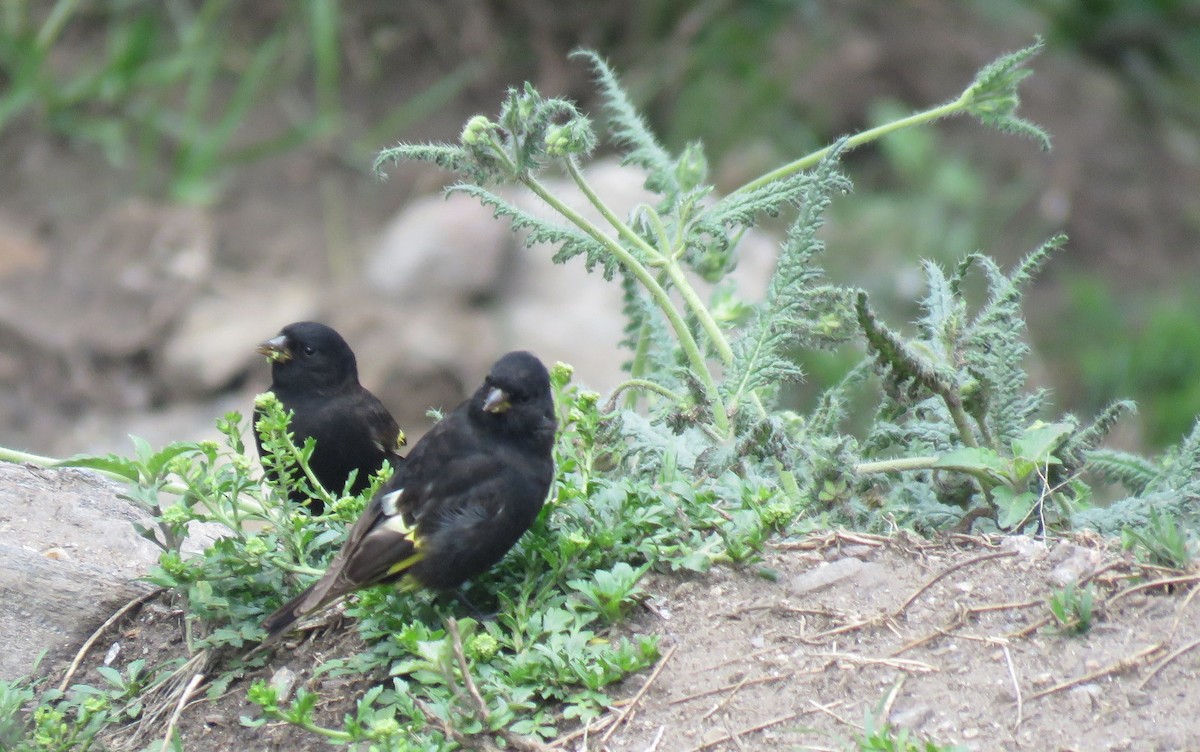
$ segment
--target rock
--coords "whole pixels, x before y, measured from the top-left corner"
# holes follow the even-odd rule
[[[408,205],[390,224],[368,255],[363,274],[370,288],[386,294],[393,305],[407,316],[427,317],[424,312],[431,304],[445,313],[437,318],[441,326],[425,327],[409,326],[396,333],[407,342],[397,352],[419,351],[427,348],[422,338],[441,344],[457,342],[463,361],[452,362],[473,372],[465,383],[473,383],[499,354],[517,348],[533,350],[546,362],[563,361],[575,366],[578,382],[604,392],[623,380],[621,341],[625,336],[621,286],[587,270],[581,258],[555,265],[551,259],[557,249],[544,245],[525,248],[521,238],[513,235],[505,220],[494,219],[492,210],[470,197],[457,195],[421,198]],[[612,160],[599,160],[584,171],[593,189],[623,218],[636,205],[657,201],[643,186],[645,173]],[[778,239],[754,231],[743,236],[733,277],[740,293],[751,300],[760,299],[775,263]],[[608,225],[568,179],[546,179],[549,190],[607,231]],[[526,213],[558,223],[564,222],[541,200],[524,190],[503,190],[501,195]],[[464,329],[463,320],[475,319],[470,328],[483,330],[479,337],[454,341],[445,332]],[[709,284],[697,283],[702,298],[708,297]],[[404,356],[416,364],[420,356]]]
[[[280,704],[286,703],[290,699],[298,677],[296,673],[290,668],[284,666],[279,668],[273,673],[269,682],[270,686],[275,690]]]
[[[1153,700],[1153,695],[1147,691],[1135,688],[1128,689],[1125,694],[1127,702],[1131,708],[1143,707],[1149,705]]]
[[[230,274],[216,277],[203,294],[185,313],[163,344],[160,379],[166,392],[177,398],[209,395],[225,387],[256,364],[262,363],[263,373],[270,372],[263,357],[254,352],[258,343],[275,335],[281,327],[293,322],[315,318],[320,308],[317,288],[298,280],[249,279]],[[258,335],[246,335],[256,327],[260,330]]]
[[[933,717],[933,712],[930,707],[923,705],[918,705],[910,708],[900,709],[894,710],[889,719],[890,723],[898,728],[911,729],[918,729],[928,722]]]
[[[1100,564],[1102,557],[1099,551],[1067,543],[1070,547],[1065,556],[1061,556],[1060,546],[1056,548],[1052,555],[1061,557],[1059,562],[1047,577],[1053,584],[1062,587],[1078,582],[1084,575],[1091,572]]]
[[[878,547],[864,544],[854,544],[841,546],[840,555],[852,557],[865,561],[873,557],[876,553]]]
[[[1019,558],[1029,560],[1039,558],[1047,554],[1047,548],[1046,544],[1027,535],[1016,535],[1003,538],[1000,546],[1001,550],[1011,550],[1017,552]]]
[[[157,562],[160,549],[134,532],[131,522],[141,517],[135,507],[117,497],[120,487],[90,472],[74,469],[50,470],[0,463],[0,561],[5,562],[0,571],[0,628],[0,680],[10,680],[29,673],[38,654],[45,649],[58,653],[78,644],[120,607],[151,588],[136,579]],[[49,558],[40,553],[54,547],[70,553],[68,558]],[[211,527],[193,544],[197,548],[213,540]]]
[[[492,211],[467,194],[456,194],[421,197],[411,202],[386,226],[365,264],[366,281],[375,289],[406,302],[451,298],[459,302],[472,302],[496,293],[506,264],[511,267],[515,244],[521,242],[513,237],[505,222],[493,218]]]
[[[50,252],[46,247],[24,230],[23,224],[0,212],[0,279],[13,275],[34,273],[45,268],[49,262]]]
[[[788,587],[793,594],[800,594],[818,591],[845,580],[861,575],[868,565],[855,557],[846,557],[823,566],[819,566],[794,578]]]
[[[188,307],[211,271],[213,241],[210,220],[206,213],[192,208],[155,206],[138,200],[117,207],[97,220],[93,232],[74,247],[57,254],[39,271],[0,280],[0,329],[6,329],[35,348],[70,359],[84,354],[122,358],[153,348]]]

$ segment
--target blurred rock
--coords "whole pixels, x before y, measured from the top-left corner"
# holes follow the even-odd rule
[[[793,594],[802,594],[822,590],[841,581],[859,577],[869,565],[854,557],[846,557],[823,566],[819,566],[794,578],[788,587]]]
[[[618,347],[624,333],[621,286],[587,271],[581,258],[557,265],[550,261],[556,249],[541,244],[528,248],[508,230],[507,221],[494,218],[492,209],[459,194],[419,199],[408,205],[389,225],[365,262],[367,284],[387,295],[392,306],[422,320],[429,305],[436,305],[442,325],[405,327],[408,352],[431,349],[410,339],[428,337],[444,344],[447,332],[465,328],[452,319],[479,319],[467,327],[477,330],[479,339],[459,344],[463,360],[455,359],[469,373],[464,382],[472,384],[496,357],[510,349],[529,349],[549,363],[562,360],[575,366],[578,381],[600,391],[609,390],[623,379],[622,364],[629,356]],[[656,197],[644,189],[645,173],[612,160],[599,160],[584,171],[594,191],[621,216],[639,204],[656,202]],[[739,265],[734,275],[741,293],[753,300],[760,298],[774,265],[778,240],[760,233],[748,233],[739,248]],[[591,220],[607,228],[607,224],[569,179],[546,179],[547,188]],[[562,221],[550,207],[526,190],[504,190],[499,193],[523,211],[550,221]],[[710,287],[700,282],[701,295]]]
[[[167,394],[177,397],[207,396],[227,386],[259,362],[266,373],[265,360],[254,352],[258,343],[273,336],[284,326],[293,322],[317,317],[320,306],[317,289],[313,285],[297,280],[251,279],[230,273],[216,276],[201,297],[186,311],[163,345],[160,378]],[[253,325],[262,329],[257,337],[247,337],[247,332]]]
[[[50,251],[22,228],[22,224],[3,214],[0,214],[0,279],[14,275],[35,273],[45,268],[49,262]]]
[[[494,219],[491,211],[480,205],[477,200],[464,194],[439,195],[419,198],[407,205],[384,229],[365,266],[366,278],[373,287],[402,305],[433,299],[470,303],[494,293],[503,271],[507,249],[514,241],[505,223]]]
[[[196,208],[154,206],[138,200],[117,207],[97,220],[95,230],[74,247],[56,254],[40,272],[0,279],[0,326],[37,348],[66,356],[91,355],[121,357],[150,349],[183,314],[211,272],[213,239],[209,216]]]
[[[1063,542],[1054,548],[1050,556],[1058,558],[1058,562],[1047,578],[1052,584],[1062,587],[1076,583],[1081,580],[1083,576],[1092,572],[1098,567],[1103,559],[1102,553],[1098,550]]]

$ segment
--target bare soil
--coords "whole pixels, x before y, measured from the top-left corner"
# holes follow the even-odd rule
[[[663,656],[657,666],[616,686],[612,710],[582,730],[565,721],[551,747],[573,750],[845,750],[874,718],[927,738],[973,750],[1178,750],[1191,747],[1200,729],[1190,709],[1200,704],[1200,656],[1187,651],[1200,644],[1192,587],[1200,576],[1139,565],[1104,541],[1083,538],[1047,544],[1026,538],[1002,540],[957,537],[931,542],[904,535],[886,538],[834,532],[774,545],[760,564],[743,569],[718,569],[701,576],[651,576],[644,607],[627,629],[662,635]],[[220,700],[190,703],[178,721],[185,749],[194,752],[240,749],[312,751],[329,748],[322,739],[281,723],[249,730],[238,719],[258,712],[244,699],[249,675]],[[361,647],[352,625],[338,621],[275,653],[262,678],[285,667],[326,699],[317,719],[335,727],[369,685],[365,678],[311,678],[315,665]],[[113,641],[122,641],[121,660],[181,655],[180,620],[169,604],[155,601],[96,643],[75,680],[98,681],[92,669]],[[1096,593],[1096,624],[1083,635],[1068,635],[1057,627],[1046,604],[1050,594],[1068,579],[1091,583]],[[139,738],[140,749],[154,736]]]

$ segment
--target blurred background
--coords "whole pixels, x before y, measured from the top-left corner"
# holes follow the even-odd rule
[[[253,347],[291,321],[313,317],[336,326],[357,351],[362,379],[415,435],[430,406],[453,406],[501,352],[520,346],[574,364],[582,382],[606,390],[619,378],[619,319],[612,292],[574,266],[550,267],[547,253],[522,249],[486,211],[438,196],[450,176],[425,166],[400,165],[382,182],[370,169],[377,150],[401,140],[455,141],[468,116],[496,112],[505,88],[527,81],[594,111],[594,91],[571,50],[584,45],[606,56],[670,150],[700,139],[722,191],[847,134],[957,96],[980,66],[1043,35],[1049,46],[1022,87],[1022,114],[1050,131],[1054,150],[962,120],[894,135],[845,159],[856,193],[835,202],[825,234],[831,278],[869,289],[894,324],[914,319],[922,257],[947,263],[978,249],[1009,265],[1059,230],[1071,240],[1030,293],[1031,372],[1063,409],[1088,414],[1118,396],[1137,400],[1141,413],[1121,426],[1116,442],[1149,452],[1179,439],[1200,411],[1200,211],[1200,4],[1184,0],[912,0],[905,2],[773,0],[559,2],[555,0],[446,0],[441,3],[315,0],[40,0],[5,0],[0,8],[0,445],[54,455],[128,450],[130,432],[157,444],[212,435],[213,418],[232,408],[248,414],[252,396],[269,384],[268,368]],[[621,211],[639,199],[640,179],[609,164],[600,183]],[[808,359],[809,391],[835,380],[855,358],[849,353]]]

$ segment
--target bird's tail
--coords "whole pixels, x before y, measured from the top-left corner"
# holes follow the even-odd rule
[[[267,631],[267,637],[263,640],[262,645],[268,645],[290,630],[298,620],[316,609],[310,607],[306,608],[307,601],[318,583],[315,583],[274,612],[262,623],[262,627]]]

